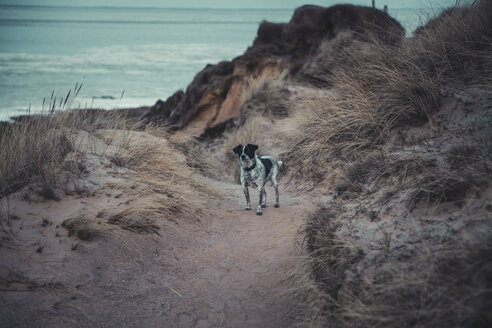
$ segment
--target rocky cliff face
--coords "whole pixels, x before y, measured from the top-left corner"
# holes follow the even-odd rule
[[[146,115],[147,120],[164,122],[177,129],[184,129],[193,135],[199,136],[204,134],[220,132],[228,125],[237,123],[242,111],[241,108],[248,97],[258,91],[267,79],[305,77],[302,67],[316,52],[323,41],[334,39],[339,32],[348,30],[353,31],[357,38],[368,40],[370,36],[384,42],[393,43],[398,42],[404,35],[404,29],[397,21],[381,11],[373,8],[349,5],[338,5],[328,8],[311,5],[306,5],[296,9],[289,23],[280,24],[263,21],[259,27],[256,39],[244,54],[230,61],[224,61],[214,65],[208,65],[197,74],[184,93],[181,89],[165,101],[159,100]]]

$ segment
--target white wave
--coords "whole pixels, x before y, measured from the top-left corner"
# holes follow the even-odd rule
[[[85,98],[81,98],[76,100],[72,106],[72,109],[83,108],[108,109],[106,110],[117,109],[132,108],[141,107],[145,107],[154,105],[158,98],[154,97],[148,98],[127,98],[123,97],[122,99],[105,99]]]
[[[187,65],[204,65],[217,62],[226,59],[231,59],[241,54],[244,50],[241,46],[233,45],[214,46],[202,44],[171,44],[165,45],[125,46],[117,46],[94,48],[89,48],[79,53],[64,55],[50,55],[19,53],[0,53],[0,73],[8,73],[75,73],[98,74],[112,73],[120,71],[132,74],[146,74],[172,67]]]
[[[77,98],[68,110],[73,109],[83,109],[88,108],[110,110],[143,107],[149,107],[155,104],[158,98],[159,97],[135,98],[109,99],[99,99],[83,97],[81,98]],[[31,108],[27,108],[24,103],[17,107],[3,107],[0,113],[0,121],[9,121],[11,117],[22,115],[46,113],[46,107],[42,109],[42,102],[35,101],[37,102],[31,103]]]

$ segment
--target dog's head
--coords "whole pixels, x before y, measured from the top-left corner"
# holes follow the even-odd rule
[[[253,144],[249,144],[245,146],[244,146],[240,144],[234,148],[233,149],[234,153],[238,154],[239,159],[242,163],[246,164],[250,164],[251,161],[254,160],[255,156],[255,152],[258,148],[258,146]]]

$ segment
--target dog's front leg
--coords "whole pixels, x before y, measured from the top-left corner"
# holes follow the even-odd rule
[[[275,194],[276,201],[274,207],[278,208],[279,206],[279,196],[278,183],[274,183],[273,186],[274,186]]]
[[[243,184],[243,190],[245,197],[246,201],[246,205],[245,210],[250,210],[251,208],[249,192],[248,186],[244,183]]]
[[[258,215],[262,215],[262,202],[264,190],[264,186],[261,186],[261,183],[258,187],[259,198],[257,210],[256,214]]]

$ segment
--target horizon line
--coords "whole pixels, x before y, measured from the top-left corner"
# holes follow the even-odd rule
[[[302,6],[293,7],[273,8],[243,7],[239,8],[240,7],[167,7],[145,6],[101,6],[59,5],[36,5],[14,4],[0,4],[0,8],[46,8],[60,8],[69,9],[73,8],[84,9],[149,9],[183,10],[258,10],[256,11],[267,10],[279,11],[286,10],[293,10],[298,8]],[[429,10],[436,9],[438,8],[420,7],[393,7],[387,9],[409,10],[424,9]],[[326,6],[316,5],[318,6],[327,8],[332,6]],[[371,6],[358,5],[365,7],[369,7]],[[375,8],[381,10],[381,8]]]

